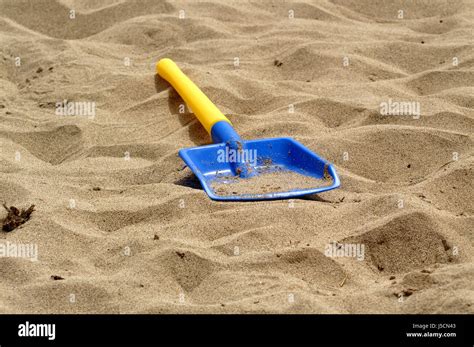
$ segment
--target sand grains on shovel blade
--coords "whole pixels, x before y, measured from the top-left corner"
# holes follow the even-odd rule
[[[331,178],[325,177],[320,179],[315,177],[304,175],[293,171],[283,170],[267,171],[261,172],[257,175],[251,177],[245,178],[229,175],[219,177],[211,183],[211,187],[217,195],[221,196],[254,195],[258,195],[292,191],[299,189],[307,189],[323,187],[331,184]]]

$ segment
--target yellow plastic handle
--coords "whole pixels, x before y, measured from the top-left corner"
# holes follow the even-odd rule
[[[170,83],[192,110],[200,122],[202,124],[210,135],[212,127],[216,122],[225,121],[231,124],[231,123],[208,98],[180,69],[171,59],[165,58],[159,61],[156,65],[156,71],[161,77]]]

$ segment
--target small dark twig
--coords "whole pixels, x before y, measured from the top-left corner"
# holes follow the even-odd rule
[[[12,231],[29,220],[31,215],[34,210],[35,205],[31,205],[28,209],[22,209],[20,211],[17,207],[13,206],[8,207],[4,202],[3,206],[8,213],[2,224],[2,230],[8,232]]]

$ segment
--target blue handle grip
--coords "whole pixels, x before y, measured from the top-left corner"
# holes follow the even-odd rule
[[[240,152],[245,151],[245,143],[240,137],[229,122],[225,121],[219,121],[213,125],[211,129],[211,136],[214,143],[225,143],[225,145],[229,147],[229,149],[236,152]],[[231,166],[234,174],[241,177],[249,177],[254,175],[248,163],[241,161],[232,162]],[[235,156],[238,158],[241,156]]]
[[[242,140],[236,132],[230,123],[225,121],[219,121],[213,125],[211,129],[211,136],[214,143],[230,143],[239,141],[242,142]]]

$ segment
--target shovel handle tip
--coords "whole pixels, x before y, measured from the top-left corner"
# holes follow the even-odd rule
[[[220,121],[225,121],[231,124],[231,123],[213,103],[209,99],[181,70],[174,61],[168,58],[163,58],[157,62],[156,67],[157,74],[170,83],[190,108],[210,135],[214,124]]]

